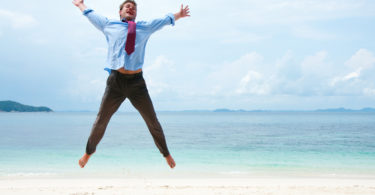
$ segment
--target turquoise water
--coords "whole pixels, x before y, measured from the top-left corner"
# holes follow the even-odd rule
[[[280,174],[326,176],[358,176],[375,177],[375,113],[334,113],[312,112],[273,112],[225,113],[203,112],[159,112],[158,116],[165,133],[170,151],[178,165],[172,173],[179,174],[225,176],[243,176]],[[85,150],[86,144],[96,113],[54,112],[56,113],[0,113],[0,176],[5,177],[11,176],[66,175],[106,175],[123,177],[141,175],[171,173],[165,161],[155,146],[146,126],[138,113],[116,113],[111,120],[105,135],[87,166],[83,170],[78,167],[77,162]]]

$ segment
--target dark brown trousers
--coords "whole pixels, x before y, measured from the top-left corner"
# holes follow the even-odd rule
[[[142,74],[142,72],[131,75],[126,75],[114,70],[112,70],[108,78],[106,87],[97,117],[92,128],[91,133],[86,146],[86,153],[91,154],[95,152],[97,146],[104,134],[109,121],[112,116],[117,110],[125,99],[128,98],[133,106],[135,107],[144,119],[156,145],[165,158],[169,153],[164,134],[161,126],[158,120]]]

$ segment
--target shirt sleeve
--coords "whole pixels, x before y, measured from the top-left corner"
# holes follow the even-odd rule
[[[156,19],[151,21],[146,24],[147,25],[150,27],[152,32],[154,32],[161,29],[162,27],[166,25],[170,25],[174,26],[175,22],[175,19],[173,14],[169,13],[164,18]]]
[[[109,20],[105,17],[95,13],[94,10],[90,9],[86,9],[83,11],[83,15],[87,17],[92,24],[98,29],[101,31],[103,31],[104,27],[107,25]]]

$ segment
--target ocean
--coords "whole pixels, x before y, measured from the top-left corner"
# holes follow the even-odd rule
[[[51,176],[58,177],[72,176],[85,177],[180,177],[275,177],[279,176],[316,177],[358,177],[375,178],[375,113],[357,112],[158,112],[158,117],[164,131],[169,149],[177,164],[175,169],[171,170],[157,149],[143,120],[138,113],[117,113],[112,117],[105,134],[96,151],[84,169],[78,167],[78,161],[85,151],[86,143],[96,116],[95,112],[53,112],[51,113],[0,113],[0,178],[9,177]]]

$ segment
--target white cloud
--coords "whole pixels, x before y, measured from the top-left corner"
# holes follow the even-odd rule
[[[13,29],[22,29],[32,27],[38,24],[37,20],[31,15],[17,12],[1,9],[0,10],[0,22],[5,23],[7,23],[11,25]]]
[[[174,62],[170,60],[165,56],[162,55],[157,57],[153,63],[149,66],[145,66],[144,68],[145,76],[144,74],[146,81],[147,79],[147,85],[149,90],[152,95],[157,97],[159,94],[167,92],[171,90],[175,87],[176,87],[173,83],[176,79],[176,71]]]
[[[360,76],[360,70],[354,72],[352,72],[346,75],[342,76],[335,77],[331,80],[330,85],[330,86],[335,87],[338,83],[342,82],[346,82],[351,80],[358,79]]]
[[[294,54],[293,53],[291,50],[288,50],[281,58],[276,60],[275,65],[275,66],[277,77],[282,78],[296,79],[300,77],[301,77],[301,70],[300,65],[296,63]]]
[[[338,38],[333,34],[328,32],[324,32],[321,30],[315,29],[310,26],[304,25],[300,26],[294,27],[292,29],[292,32],[295,36],[308,39],[319,40],[330,40]]]
[[[220,64],[216,69],[216,70],[208,75],[206,83],[208,83],[206,91],[213,95],[219,95],[217,94],[225,95],[232,94],[237,92],[246,93],[246,89],[247,84],[250,80],[246,82],[246,76],[252,76],[256,75],[260,77],[258,71],[264,68],[262,67],[263,61],[263,57],[256,52],[252,52],[247,54],[232,62]]]
[[[375,77],[363,77],[363,71],[356,69],[340,77],[338,69],[343,68],[344,63],[333,63],[328,61],[328,53],[325,51],[320,51],[313,55],[305,57],[300,63],[296,62],[290,50],[280,59],[273,60],[270,65],[263,61],[263,56],[255,52],[249,53],[230,63],[224,63],[208,76],[206,81],[207,85],[203,85],[201,91],[208,91],[207,95],[218,96],[235,96],[251,95],[262,96],[283,95],[308,96],[312,97],[317,96],[347,96],[373,94],[371,89],[375,88]],[[371,52],[360,50],[349,59],[347,64],[355,63],[362,65],[359,67],[369,67],[373,59]]]
[[[238,94],[242,94],[265,95],[269,94],[270,90],[270,89],[266,82],[265,84],[265,79],[263,75],[260,73],[253,71],[250,70],[246,75],[242,78],[238,87],[235,91]]]
[[[333,65],[326,61],[327,59],[328,53],[325,51],[319,51],[321,52],[317,52],[315,55],[309,56],[308,56],[302,61],[301,66],[302,73],[305,79],[306,78],[310,77],[313,79],[322,78],[330,76],[335,73],[335,71]]]
[[[331,89],[337,94],[355,95],[374,96],[373,90],[375,87],[375,76],[374,78],[375,70],[374,66],[375,64],[375,58],[372,52],[365,49],[360,49],[352,56],[345,63],[348,69],[348,73],[341,76],[336,76],[331,80],[330,84],[333,88]]]
[[[279,96],[301,96],[306,97],[339,96],[372,94],[372,90],[375,86],[371,84],[375,80],[369,78],[363,79],[361,71],[353,71],[340,76],[337,69],[344,66],[328,61],[328,52],[321,51],[309,56],[307,56],[298,62],[292,51],[288,51],[285,55],[268,63],[264,61],[264,57],[257,52],[253,52],[246,54],[231,62],[225,62],[221,64],[215,64],[214,71],[206,71],[212,67],[199,66],[185,67],[175,67],[175,63],[164,56],[157,57],[153,64],[145,68],[146,75],[150,92],[158,98],[162,99],[168,97],[172,94],[181,99],[204,99],[208,101],[213,98],[235,98],[243,101],[258,96],[262,97]],[[369,64],[359,57],[358,52],[352,56],[365,64]],[[348,60],[350,63],[354,60]],[[364,55],[368,57],[372,55]]]
[[[344,76],[343,80],[345,81],[358,78],[360,76],[360,72],[353,72],[351,73],[347,74],[349,75]]]
[[[352,67],[358,69],[366,69],[373,68],[375,64],[375,56],[369,51],[365,49],[361,49],[355,53],[345,64],[350,67]]]
[[[293,53],[289,51],[281,60],[276,60],[277,67],[276,72],[272,78],[272,95],[285,95],[308,96],[315,96],[326,95],[330,92],[327,86],[327,82],[331,76],[335,74],[333,64],[327,62],[328,53],[324,51],[317,52],[316,54],[303,58],[301,62],[296,61],[295,57],[291,54]]]
[[[212,67],[196,66],[176,67],[175,62],[165,55],[157,56],[150,65],[144,68],[145,77],[151,97],[155,102],[155,107],[164,109],[172,105],[176,107],[182,104],[198,105],[194,108],[220,104],[238,107],[243,103],[268,101],[272,104],[279,104],[286,100],[286,105],[290,105],[289,100],[294,98],[301,102],[303,98],[313,101],[317,100],[321,101],[325,98],[362,96],[375,97],[375,78],[363,78],[361,72],[357,72],[354,68],[347,70],[353,70],[340,76],[335,69],[346,62],[336,64],[327,62],[328,52],[322,51],[306,57],[298,62],[292,51],[288,51],[284,56],[266,63],[263,56],[256,52],[246,54],[231,62],[225,62],[215,66],[215,71],[211,72],[205,71]],[[94,102],[100,100],[105,86],[105,78],[101,76],[92,76],[96,73],[87,73],[87,75],[77,74],[69,90],[71,96],[83,102]],[[364,52],[357,52],[347,61],[348,65],[355,59],[364,64],[369,64],[357,55]],[[289,74],[289,70],[296,70],[296,73]],[[367,50],[368,54],[373,54]]]

